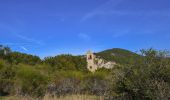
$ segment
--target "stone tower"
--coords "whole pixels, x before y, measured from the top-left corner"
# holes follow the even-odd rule
[[[95,72],[96,69],[97,71],[97,65],[95,63],[95,58],[96,58],[94,54],[90,51],[88,51],[86,56],[87,58],[86,57],[87,61],[87,67],[89,71],[94,72]]]

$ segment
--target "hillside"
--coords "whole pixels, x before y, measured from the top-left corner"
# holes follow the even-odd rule
[[[62,62],[61,59],[64,61],[71,62],[72,64],[70,65],[78,65],[78,66],[82,64],[82,65],[86,66],[86,62],[85,59],[81,60],[80,62],[81,56],[62,55],[60,55],[53,57],[46,57],[42,62],[41,59],[39,57],[31,55],[18,52],[12,52],[9,47],[8,49],[6,46],[6,52],[9,54],[6,56],[2,55],[4,54],[4,52],[2,48],[0,51],[1,58],[5,59],[12,63],[17,63],[15,64],[23,63],[31,65],[39,64],[37,63],[43,62],[47,63],[51,65],[51,64],[56,67],[59,65],[58,62]],[[116,63],[123,64],[128,64],[134,62],[142,57],[140,55],[125,49],[118,48],[114,48],[112,49],[108,49],[94,54],[96,55],[103,59],[105,59],[107,61],[115,61]],[[81,62],[81,64],[76,63],[78,61],[80,61],[79,63]],[[79,69],[79,67],[74,67],[77,68]],[[83,67],[83,66],[81,68],[85,69]],[[65,63],[60,64],[62,65]],[[85,56],[84,54],[83,58]],[[61,60],[56,60],[59,59]],[[64,59],[66,60],[63,60]],[[71,60],[68,60],[69,59]]]
[[[128,50],[117,48],[112,48],[114,49],[110,49],[106,50],[96,53],[96,55],[108,61],[114,61],[120,64],[128,64],[133,62],[141,58],[142,56],[133,52],[132,52]]]

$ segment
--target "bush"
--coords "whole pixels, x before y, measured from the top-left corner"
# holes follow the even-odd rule
[[[170,70],[170,60],[166,57],[161,55],[164,53],[160,52],[156,52],[156,51],[152,49],[148,49],[150,50],[143,51],[144,55],[144,59],[141,61],[133,65],[125,66],[120,66],[111,72],[113,72],[112,82],[113,81],[115,82],[113,90],[117,92],[118,95],[119,93],[119,98],[122,98],[132,100],[136,99],[139,100],[147,99],[152,100],[168,100],[170,97],[170,80],[169,76]]]
[[[16,74],[17,86],[15,87],[18,87],[19,92],[21,95],[25,95],[26,93],[26,95],[37,96],[43,96],[45,94],[46,86],[46,85],[48,81],[48,77],[40,72],[34,68],[30,66],[23,65],[19,65],[19,67]]]
[[[9,65],[8,63],[3,60],[0,60],[0,95],[4,95],[9,94],[13,92],[13,87],[15,74],[15,70],[14,70],[13,66]]]

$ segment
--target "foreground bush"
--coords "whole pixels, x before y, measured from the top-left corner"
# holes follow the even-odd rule
[[[54,77],[51,79],[51,83],[48,86],[48,93],[51,94],[59,96],[61,95],[72,94],[89,94],[98,95],[102,95],[107,91],[108,87],[108,82],[106,78],[106,77],[108,74],[109,73],[102,72],[90,73],[86,73],[78,71],[58,71],[54,73],[56,74],[51,75]]]
[[[19,92],[19,94],[24,95],[39,96],[43,96],[45,93],[46,89],[46,85],[48,81],[48,77],[45,75],[41,73],[41,72],[30,66],[22,65],[20,65],[16,73],[16,82],[17,92]]]
[[[117,93],[118,94],[117,97],[112,97],[114,98],[134,100],[169,100],[170,98],[170,61],[168,57],[167,59],[166,53],[162,52],[158,52],[152,49],[148,49],[150,50],[146,50],[142,51],[143,55],[144,55],[144,59],[133,65],[122,66],[116,67],[118,68],[113,69],[112,82],[114,81],[116,83],[113,83],[113,91]]]
[[[9,64],[5,61],[0,59],[0,95],[5,95],[14,93],[13,92],[14,80],[15,72],[15,68]]]

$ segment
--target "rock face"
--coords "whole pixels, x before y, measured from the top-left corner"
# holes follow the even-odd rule
[[[110,69],[114,67],[115,64],[116,66],[116,63],[114,62],[109,61],[109,62],[103,59],[101,59],[101,58],[96,56],[92,51],[88,51],[86,55],[87,65],[87,67],[89,71],[94,72],[99,68],[105,68]]]

